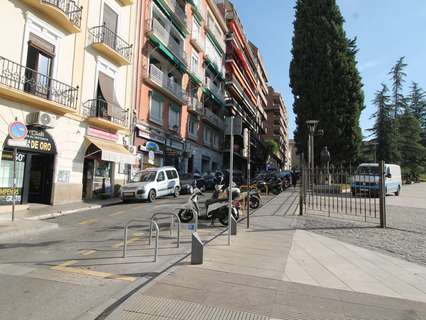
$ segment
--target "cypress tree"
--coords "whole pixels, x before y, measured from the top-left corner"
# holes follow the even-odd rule
[[[377,109],[377,110],[372,117],[375,118],[375,123],[373,128],[369,129],[374,137],[374,141],[376,142],[376,155],[378,161],[384,161],[387,163],[393,163],[400,158],[397,147],[398,141],[393,127],[396,123],[393,118],[393,108],[390,102],[389,89],[385,84],[382,84],[382,88],[376,92],[373,102]]]
[[[357,69],[356,54],[356,39],[348,39],[343,27],[344,20],[335,0],[297,0],[292,53],[293,57],[290,67],[290,84],[295,100],[293,107],[296,117],[296,124],[295,139],[298,150],[307,154],[308,131],[306,125],[306,120],[320,120],[319,128],[324,130],[324,136],[316,138],[315,145],[317,164],[322,147],[327,145],[331,153],[332,161],[336,163],[357,161],[360,156],[362,144],[362,135],[359,122],[364,100],[360,75]]]
[[[408,75],[404,72],[407,65],[405,62],[405,57],[401,57],[392,68],[389,74],[391,76],[392,86],[392,101],[394,113],[394,117],[395,119],[405,110],[406,106],[406,99],[403,94],[403,85],[405,82],[405,77]]]

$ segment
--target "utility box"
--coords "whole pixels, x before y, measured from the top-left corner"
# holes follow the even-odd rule
[[[191,263],[192,265],[196,265],[203,264],[203,255],[204,245],[197,232],[192,233],[192,244],[191,259]]]

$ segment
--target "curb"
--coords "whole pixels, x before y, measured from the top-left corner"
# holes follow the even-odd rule
[[[67,210],[61,211],[35,216],[24,218],[26,220],[32,220],[30,221],[39,220],[44,220],[58,217],[74,213],[76,213],[84,211],[88,211],[108,206],[109,205],[95,205],[91,206],[82,208]]]

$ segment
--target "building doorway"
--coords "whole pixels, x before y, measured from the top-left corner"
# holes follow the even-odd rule
[[[30,203],[35,203],[50,204],[51,200],[52,187],[53,173],[53,156],[49,155],[37,154],[32,154],[26,157],[30,160],[28,164],[29,166],[29,174],[25,178],[28,191],[27,201]],[[25,194],[25,187],[24,192]]]

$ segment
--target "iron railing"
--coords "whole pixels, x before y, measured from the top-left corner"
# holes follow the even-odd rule
[[[186,53],[184,50],[183,46],[178,43],[171,35],[171,29],[174,28],[171,23],[167,30],[158,20],[154,19],[148,19],[147,24],[148,30],[160,39],[167,47],[180,61],[186,65],[188,64],[188,61]],[[182,39],[182,43],[184,42]]]
[[[222,90],[214,84],[214,83],[211,79],[207,78],[206,83],[207,88],[223,103],[225,103],[224,94]]]
[[[78,87],[73,87],[34,70],[14,62],[1,56],[0,58],[0,84],[4,85],[11,88],[31,94],[44,99],[52,101],[69,108],[75,110],[77,109],[78,93]]]
[[[161,87],[166,89],[170,92],[176,97],[180,100],[183,101],[187,99],[185,92],[181,85],[166,76],[159,68],[152,64],[150,64],[148,74],[149,79],[151,80]]]
[[[114,32],[104,25],[100,26],[97,26],[90,29],[89,32],[92,37],[92,44],[101,43],[106,45],[118,53],[129,61],[131,60],[133,46],[129,44],[123,39]]]
[[[42,0],[42,3],[45,4],[50,5],[55,7],[64,13],[69,19],[73,24],[79,28],[81,27],[82,12],[83,8],[82,6],[79,6],[77,2],[72,0]]]
[[[165,0],[169,7],[176,16],[186,25],[187,19],[186,13],[185,12],[178,4],[176,0]]]
[[[92,99],[87,101],[83,105],[83,116],[88,117],[100,118],[124,127],[127,127],[128,114],[128,110],[123,109],[119,106],[114,105],[111,110],[108,111],[109,107],[108,102],[102,99]]]
[[[210,109],[206,108],[205,107],[204,112],[205,118],[211,123],[217,127],[221,129],[225,128],[224,127],[224,121],[212,111]]]
[[[197,99],[193,97],[189,97],[188,100],[188,106],[189,110],[196,112],[200,114],[204,113],[203,112],[204,106],[203,108],[203,103],[201,102]]]

